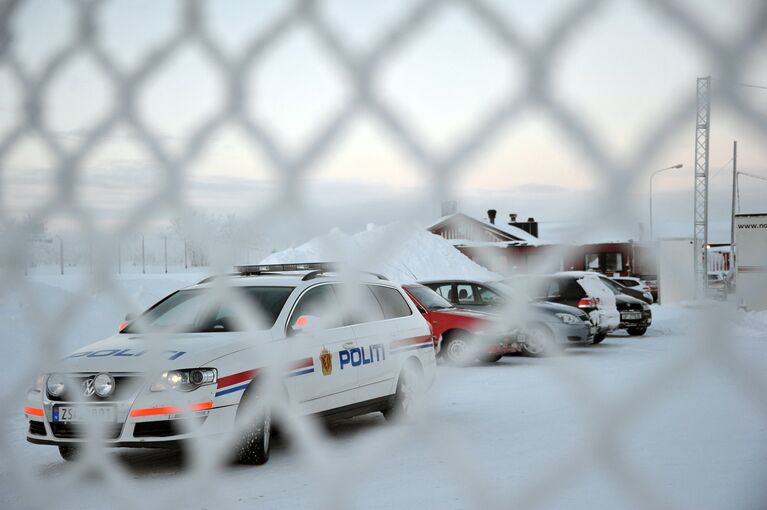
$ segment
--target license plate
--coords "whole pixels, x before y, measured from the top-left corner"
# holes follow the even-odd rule
[[[636,320],[641,319],[642,315],[641,312],[623,312],[620,317],[624,320]]]
[[[69,423],[76,422],[116,422],[116,416],[115,408],[112,406],[54,406],[52,416],[52,422],[65,422]]]

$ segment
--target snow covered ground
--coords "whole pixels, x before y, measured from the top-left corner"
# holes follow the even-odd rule
[[[505,358],[495,364],[458,368],[439,366],[437,383],[429,393],[424,419],[410,425],[388,425],[378,413],[329,426],[328,442],[320,441],[313,453],[278,439],[268,464],[260,467],[227,466],[213,473],[190,473],[179,454],[165,451],[116,450],[107,454],[119,470],[83,470],[62,461],[54,448],[25,443],[25,420],[21,411],[22,392],[40,354],[32,340],[38,332],[34,314],[54,317],[80,294],[85,305],[63,316],[58,343],[67,351],[112,333],[124,316],[123,304],[105,289],[80,292],[83,279],[67,276],[30,279],[31,295],[5,292],[0,300],[1,356],[8,364],[0,374],[6,411],[0,422],[0,508],[102,508],[120,504],[126,507],[263,508],[531,508],[767,508],[767,435],[767,315],[723,309],[698,309],[694,306],[653,306],[655,321],[645,337],[611,336],[602,345],[575,349],[562,356],[542,359]],[[118,289],[131,301],[146,306],[171,290],[198,280],[201,275],[126,276],[115,281]]]

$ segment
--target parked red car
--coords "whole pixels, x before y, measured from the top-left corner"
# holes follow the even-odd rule
[[[419,284],[407,284],[402,287],[412,299],[432,327],[437,352],[450,363],[461,364],[478,359],[493,362],[505,355],[522,351],[524,336],[519,330],[502,333],[497,332],[500,326],[497,316],[481,312],[459,309],[429,288]]]

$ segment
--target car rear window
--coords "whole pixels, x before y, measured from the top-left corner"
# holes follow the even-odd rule
[[[371,285],[371,289],[381,305],[386,319],[402,317],[412,315],[412,311],[402,295],[395,289],[378,285]]]
[[[410,285],[406,288],[425,307],[432,311],[453,308],[453,305],[441,296],[431,289],[422,285]]]
[[[566,299],[580,299],[587,295],[582,287],[578,283],[577,278],[559,278],[557,280],[559,284],[561,295]]]

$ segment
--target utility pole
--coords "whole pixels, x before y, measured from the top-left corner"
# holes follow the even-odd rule
[[[695,148],[694,237],[694,261],[696,298],[701,299],[706,298],[708,283],[708,258],[707,254],[708,234],[708,210],[709,150],[710,115],[711,101],[711,77],[697,78],[697,96],[696,119]]]
[[[733,150],[732,187],[731,212],[730,258],[729,265],[730,270],[734,269],[735,247],[735,224],[736,202],[737,172],[737,141],[733,141]]]

